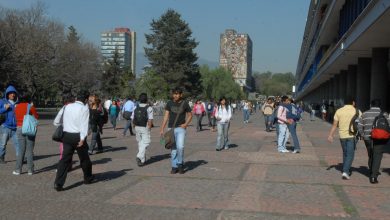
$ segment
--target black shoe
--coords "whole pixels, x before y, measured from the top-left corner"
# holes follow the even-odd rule
[[[172,168],[170,173],[172,174],[176,174],[178,172],[178,168]]]
[[[135,136],[135,134],[133,133],[131,133],[131,136]]]
[[[377,184],[378,182],[377,177],[370,177],[370,183],[373,184]]]
[[[221,151],[221,149],[217,148],[216,151]]]
[[[91,184],[94,182],[95,178],[95,177],[93,174],[91,177],[84,179],[84,184],[88,184],[86,185]]]
[[[144,165],[144,163],[142,163],[140,159],[138,157],[136,158],[137,164],[139,167],[140,167]]]
[[[180,174],[184,174],[185,173],[183,165],[179,165],[178,168],[179,175]]]
[[[65,190],[63,188],[63,186],[56,184],[54,184],[54,188],[57,192]]]

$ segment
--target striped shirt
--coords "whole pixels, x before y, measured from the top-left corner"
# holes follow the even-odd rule
[[[374,120],[375,120],[375,117],[379,115],[381,111],[381,109],[377,107],[373,107],[363,113],[361,118],[359,119],[358,128],[359,132],[363,137],[364,140],[370,140],[371,138],[371,132]],[[385,112],[385,117],[389,117],[388,116]],[[389,123],[390,123],[390,119],[388,118]]]

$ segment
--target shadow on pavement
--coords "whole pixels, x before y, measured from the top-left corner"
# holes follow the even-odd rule
[[[145,165],[153,164],[154,163],[170,158],[170,154],[162,154],[164,155],[159,155],[151,157],[149,160],[145,161]]]
[[[60,154],[59,153],[57,154],[44,155],[40,155],[36,156],[34,154],[34,161],[35,161],[39,160],[44,159],[55,156],[59,156]]]
[[[229,144],[228,147],[231,148],[235,148],[239,146],[236,144]]]
[[[106,152],[114,152],[118,151],[125,150],[128,148],[126,147],[116,147],[107,146],[103,147],[103,153]]]
[[[368,167],[362,166],[361,166],[357,168],[355,167],[351,167],[351,171],[353,175],[353,172],[357,172],[361,174],[367,176],[365,177],[370,177],[369,172],[369,171]],[[332,165],[330,166],[325,170],[329,170],[333,168],[339,171],[339,172],[343,172],[343,165],[344,164],[340,163],[336,165]]]
[[[118,138],[115,136],[110,136],[108,137],[101,137],[101,140],[112,139]]]
[[[124,175],[129,171],[134,170],[132,169],[121,169],[123,170],[115,171],[109,171],[101,173],[94,174],[97,182],[102,181],[107,181],[111,180],[116,179]]]
[[[207,164],[208,162],[204,160],[200,160],[196,161],[189,161],[185,163],[185,172],[190,171],[197,168],[199,166]]]

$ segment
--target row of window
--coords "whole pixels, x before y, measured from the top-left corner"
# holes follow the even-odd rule
[[[124,33],[103,33],[102,32],[101,37],[105,37],[118,36],[123,37],[124,35]]]
[[[356,19],[368,4],[371,0],[346,0],[345,3],[340,11],[339,28],[339,38],[340,38],[345,34]]]

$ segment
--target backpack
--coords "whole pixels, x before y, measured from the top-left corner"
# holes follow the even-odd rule
[[[300,115],[296,106],[292,104],[289,106],[291,106],[291,110],[287,112],[287,118],[292,119],[296,121],[298,121],[300,119]]]
[[[30,112],[31,105],[29,104],[28,103],[27,112],[23,119],[22,130],[22,134],[25,135],[30,136],[34,136],[36,135],[38,122],[33,116],[29,114]]]
[[[355,114],[352,118],[350,122],[349,129],[349,134],[351,135],[358,136],[358,129],[359,115],[359,111],[356,107],[355,110],[356,108],[356,112]]]
[[[212,103],[208,103],[207,107],[207,111],[210,112],[212,111],[212,107],[213,107]]]
[[[146,127],[148,120],[148,114],[147,110],[149,106],[147,104],[145,107],[141,107],[138,105],[136,109],[134,111],[134,117],[133,122],[135,126]]]
[[[372,129],[371,134],[371,138],[374,139],[381,140],[385,140],[390,139],[390,129],[387,118],[384,115],[382,111],[374,120]]]

